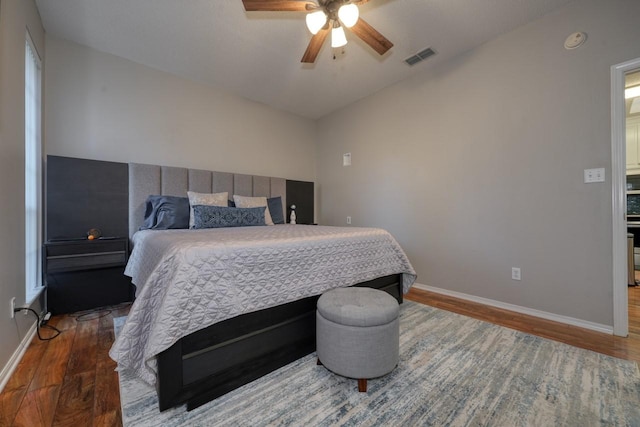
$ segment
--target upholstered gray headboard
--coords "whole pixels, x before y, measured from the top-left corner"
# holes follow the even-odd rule
[[[209,171],[185,168],[129,163],[129,237],[133,235],[143,223],[145,208],[145,201],[149,195],[156,195],[187,196],[187,191],[206,193],[228,192],[230,198],[234,195],[249,196],[282,197],[283,211],[286,212],[286,179],[269,177]]]

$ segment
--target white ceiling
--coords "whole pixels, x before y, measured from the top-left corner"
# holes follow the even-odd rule
[[[158,69],[221,88],[246,98],[306,117],[316,119],[479,45],[499,35],[531,21],[571,1],[570,0],[373,0],[360,7],[360,16],[396,45],[381,57],[347,30],[348,43],[343,54],[334,59],[328,38],[314,65],[302,65],[300,60],[311,37],[304,24],[304,12],[245,12],[241,0],[36,0],[45,29],[50,34]],[[432,47],[438,54],[410,68],[403,60],[426,47]]]

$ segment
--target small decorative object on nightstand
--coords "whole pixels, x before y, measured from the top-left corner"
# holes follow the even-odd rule
[[[296,207],[295,205],[291,205],[290,223],[291,224],[296,224],[296,213],[295,211]]]
[[[100,238],[101,236],[102,235],[100,230],[95,228],[92,228],[87,231],[87,238],[88,240],[92,240]]]

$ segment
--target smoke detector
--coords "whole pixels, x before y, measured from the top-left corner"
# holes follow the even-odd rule
[[[584,44],[587,38],[587,34],[583,32],[575,32],[568,36],[564,44],[565,49],[570,50],[576,49]]]

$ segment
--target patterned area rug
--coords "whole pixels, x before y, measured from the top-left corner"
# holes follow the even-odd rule
[[[409,301],[405,301],[401,308],[400,364],[390,375],[369,381],[368,393],[358,393],[356,381],[338,376],[317,365],[314,353],[190,412],[183,406],[159,413],[155,390],[134,378],[120,377],[123,426],[261,426],[265,425],[300,426],[418,426],[640,426],[640,377],[636,363],[591,352]],[[116,333],[124,318],[115,319]]]

